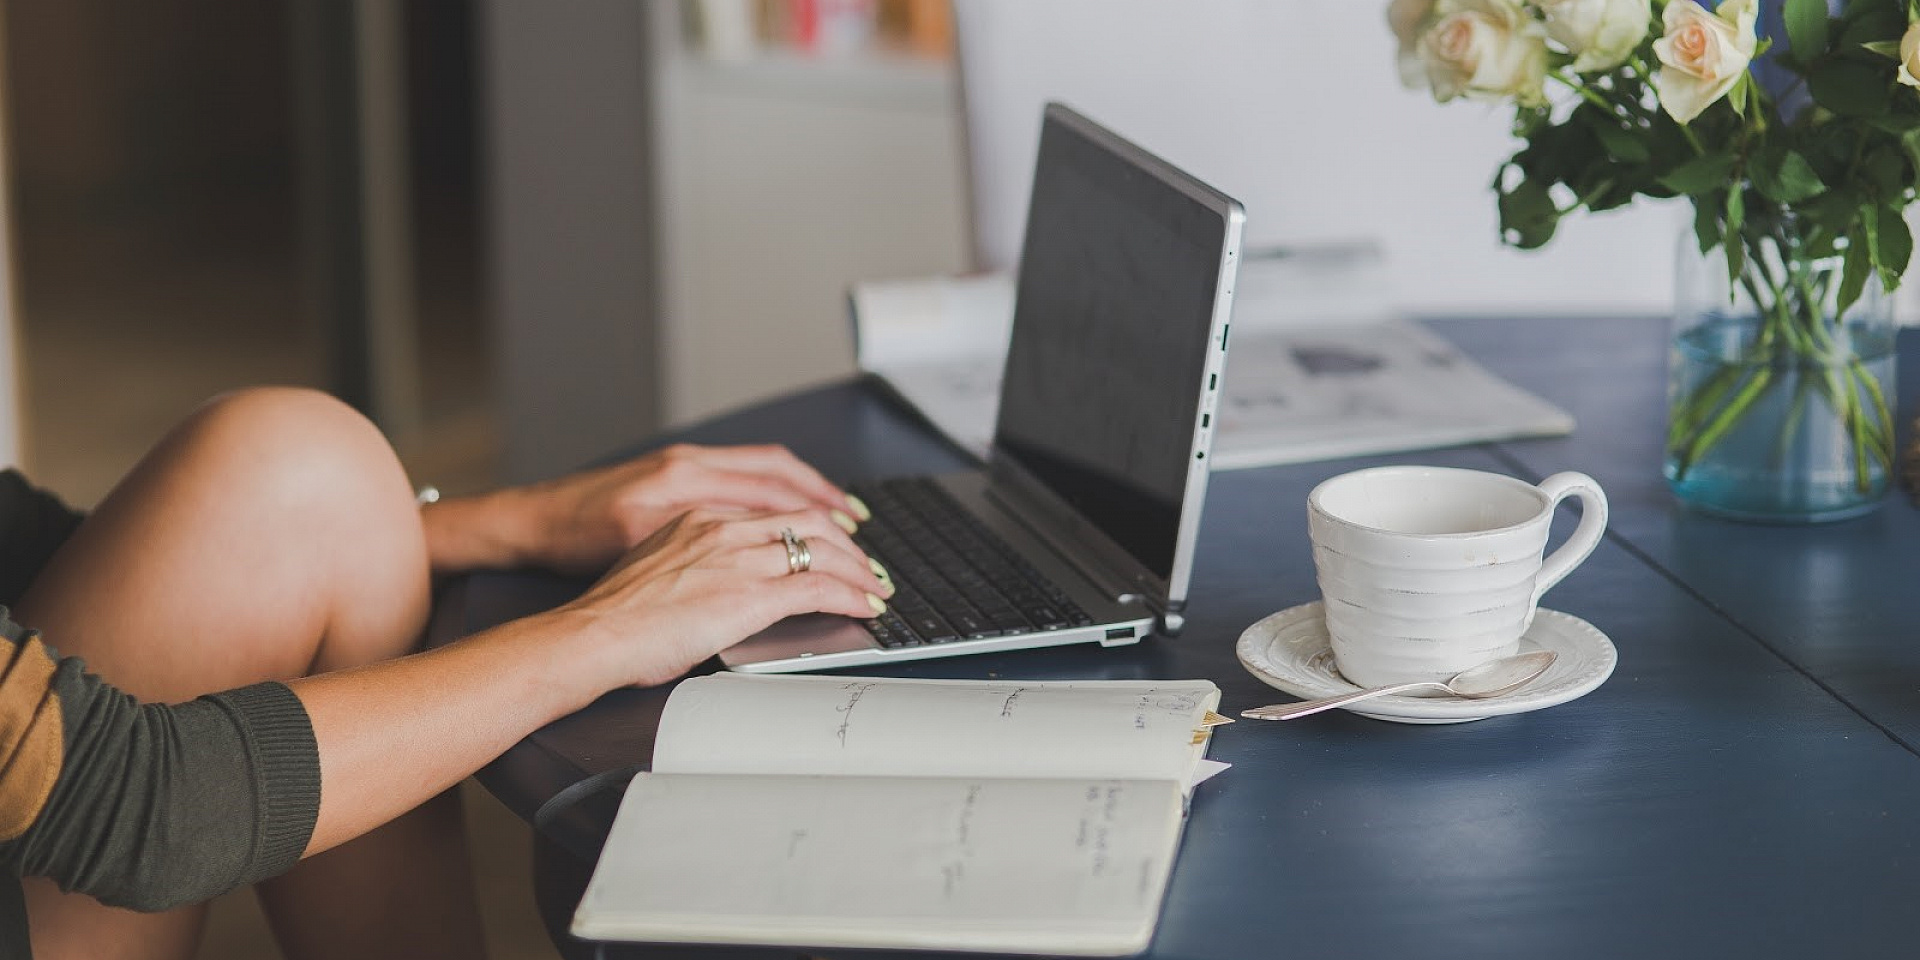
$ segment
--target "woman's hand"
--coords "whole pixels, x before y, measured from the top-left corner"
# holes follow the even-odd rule
[[[811,509],[781,513],[692,511],[671,519],[576,600],[550,614],[565,631],[584,641],[607,676],[638,685],[654,685],[674,679],[705,659],[790,615],[815,612],[870,618],[886,610],[881,598],[894,592],[892,586],[877,576],[871,560],[822,511]],[[788,529],[805,540],[812,565],[805,571],[793,573],[781,533]]]
[[[422,510],[435,571],[536,564],[565,572],[598,572],[663,527],[669,520],[693,508],[717,512],[814,512],[849,533],[869,515],[866,506],[842,491],[781,446],[707,447],[683,444],[671,446],[627,462],[482,496],[443,501]]]
[[[786,512],[693,510],[672,517],[571,604],[499,625],[426,652],[292,682],[311,719],[322,759],[321,813],[307,851],[318,852],[371,830],[451,786],[541,726],[584,707],[609,690],[624,685],[657,685],[678,677],[705,659],[789,615],[820,612],[866,618],[885,608],[878,597],[891,594],[843,530],[817,508]],[[787,528],[807,541],[810,569],[792,573],[780,533]]]

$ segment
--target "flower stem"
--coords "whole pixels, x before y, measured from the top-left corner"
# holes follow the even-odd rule
[[[1668,450],[1682,451],[1699,428],[1727,394],[1741,379],[1741,370],[1734,366],[1723,366],[1701,385],[1690,392],[1686,397],[1678,399],[1672,413],[1667,442]]]
[[[1741,245],[1731,280],[1738,293],[1727,320],[1740,335],[1709,334],[1700,342],[1675,346],[1702,347],[1719,361],[1713,370],[1676,389],[1665,443],[1672,479],[1682,481],[1752,417],[1765,417],[1769,426],[1744,428],[1738,433],[1771,446],[1769,469],[1791,474],[1801,468],[1800,458],[1831,448],[1843,471],[1852,470],[1851,487],[1866,495],[1891,471],[1894,458],[1894,419],[1877,376],[1856,350],[1867,346],[1831,307],[1839,268],[1807,257],[1807,245],[1790,213],[1757,201],[1739,230],[1723,233],[1723,243]],[[1834,440],[1847,446],[1828,448]]]
[[[1710,450],[1760,396],[1771,381],[1773,374],[1772,367],[1761,366],[1755,369],[1744,387],[1733,399],[1696,437],[1686,452],[1685,458],[1676,470],[1677,476],[1684,477],[1686,470]]]

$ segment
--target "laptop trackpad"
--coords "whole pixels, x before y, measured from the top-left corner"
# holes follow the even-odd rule
[[[767,661],[875,648],[872,637],[858,621],[842,616],[823,614],[807,614],[788,618],[724,651],[720,655],[723,662],[730,667]]]

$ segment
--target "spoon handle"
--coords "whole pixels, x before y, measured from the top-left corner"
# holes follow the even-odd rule
[[[1242,718],[1265,720],[1288,720],[1313,714],[1381,696],[1395,694],[1428,687],[1446,688],[1446,684],[1436,681],[1418,681],[1368,689],[1334,697],[1302,702],[1277,704],[1241,711]]]

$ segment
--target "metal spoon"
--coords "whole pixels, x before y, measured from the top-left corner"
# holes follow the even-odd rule
[[[1301,717],[1376,697],[1436,686],[1455,696],[1468,699],[1482,699],[1499,696],[1516,690],[1543,674],[1557,658],[1553,651],[1540,650],[1491,661],[1458,673],[1444,681],[1419,681],[1373,688],[1329,698],[1303,702],[1277,704],[1241,711],[1243,718],[1265,720],[1286,720]]]

